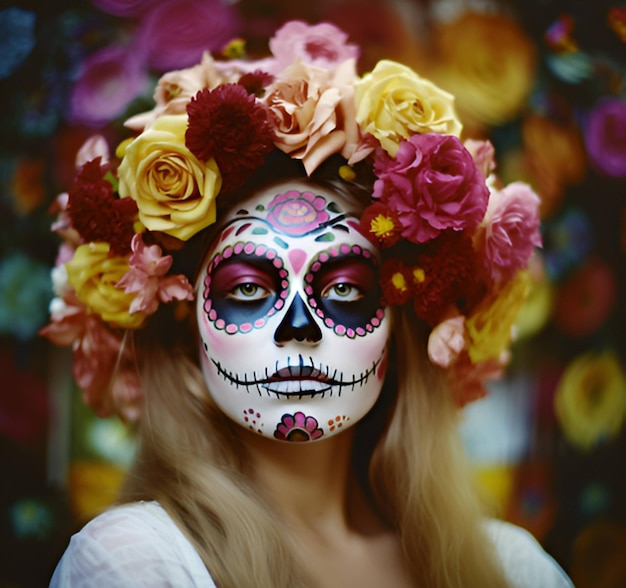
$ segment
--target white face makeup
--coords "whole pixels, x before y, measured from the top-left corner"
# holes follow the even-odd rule
[[[203,372],[212,396],[223,411],[236,422],[264,436],[284,441],[310,441],[327,438],[354,424],[368,412],[380,394],[385,373],[389,319],[380,304],[377,249],[358,231],[358,220],[347,213],[341,197],[326,189],[292,181],[276,184],[250,197],[225,219],[225,226],[212,245],[199,276],[197,306]]]

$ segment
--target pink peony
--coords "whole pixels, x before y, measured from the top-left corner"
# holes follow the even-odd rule
[[[485,268],[492,279],[497,282],[511,278],[519,270],[526,267],[535,246],[540,247],[542,243],[539,231],[540,220],[538,211],[540,200],[528,185],[521,182],[513,182],[500,191],[494,191],[491,195],[486,216],[486,224],[484,238],[484,260]]]
[[[279,70],[299,59],[306,64],[327,69],[333,69],[343,62],[350,59],[359,59],[359,47],[347,43],[347,34],[333,24],[325,23],[310,25],[301,21],[290,21],[277,31],[269,43],[270,49],[276,59]]]
[[[70,101],[70,117],[73,122],[93,126],[102,126],[123,113],[129,102],[142,93],[148,82],[148,77],[139,58],[127,50],[119,46],[112,46],[104,48],[89,56],[81,65],[81,70],[72,90]]]
[[[476,165],[470,153],[454,135],[416,134],[406,141],[402,141],[394,159],[381,149],[377,151],[374,168],[378,178],[375,183],[373,197],[381,200],[395,211],[402,226],[402,236],[416,243],[424,243],[438,236],[446,229],[460,231],[477,228],[486,211],[489,194],[483,174]]]
[[[263,100],[270,109],[273,120],[276,146],[293,158],[301,159],[309,175],[332,154],[340,153],[348,160],[358,144],[359,133],[354,110],[353,82],[356,78],[355,62],[351,60],[343,63],[337,70],[333,72],[311,67],[303,63],[297,63],[285,70],[279,79],[267,88],[267,92]]]
[[[173,261],[172,256],[162,256],[161,248],[157,245],[147,246],[144,243],[140,234],[136,234],[131,241],[132,253],[129,260],[130,269],[117,284],[117,287],[123,288],[127,294],[136,293],[129,309],[130,314],[138,312],[145,314],[152,314],[157,310],[159,301],[167,303],[173,300],[193,300],[193,289],[184,275],[165,276]]]
[[[166,2],[153,2],[151,11],[142,17],[137,34],[137,47],[143,51],[150,66],[159,71],[165,71],[187,67],[198,62],[205,51],[217,51],[239,34],[240,25],[235,6],[220,0],[170,0]]]
[[[606,98],[598,103],[590,114],[585,130],[585,140],[590,159],[599,171],[608,176],[620,178],[626,178],[626,101],[618,98]]]

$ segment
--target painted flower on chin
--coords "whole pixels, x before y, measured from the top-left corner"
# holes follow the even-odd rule
[[[292,190],[276,196],[268,205],[267,220],[286,234],[294,236],[303,236],[331,218],[325,209],[326,203],[325,199],[310,192],[301,192]]]
[[[449,135],[426,134],[413,136],[408,140],[402,142],[394,159],[382,150],[378,151],[374,165],[375,172],[378,177],[374,185],[373,197],[379,199],[395,212],[402,227],[401,235],[414,243],[423,243],[434,238],[447,229],[458,231],[476,228],[483,218],[488,204],[489,192],[482,173],[475,163],[470,153],[456,137]]]
[[[318,439],[323,436],[323,430],[318,426],[318,422],[314,417],[305,415],[303,412],[299,411],[292,414],[284,414],[274,433],[274,437],[279,440],[291,442],[304,442]]]
[[[221,189],[221,176],[214,159],[202,162],[185,146],[186,115],[165,115],[158,118],[155,122],[128,145],[118,170],[119,178],[119,192],[121,197],[130,197],[137,202],[139,219],[148,230],[162,232],[185,241],[215,221],[215,198]]]

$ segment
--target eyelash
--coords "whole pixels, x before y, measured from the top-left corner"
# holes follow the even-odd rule
[[[362,289],[354,284],[338,281],[340,282],[335,282],[328,285],[324,288],[321,294],[322,298],[344,302],[353,302],[363,297],[363,293]],[[353,296],[347,295],[342,295],[337,289],[341,287],[346,287],[350,289],[350,293]],[[335,296],[331,295],[334,293],[338,294]],[[354,297],[354,293],[356,293],[356,297]]]
[[[271,290],[260,284],[251,281],[249,282],[243,282],[233,287],[227,294],[227,298],[242,302],[255,302],[266,298],[271,295]],[[246,294],[244,289],[248,287],[254,288],[254,293],[250,294]],[[258,295],[260,291],[261,295]]]

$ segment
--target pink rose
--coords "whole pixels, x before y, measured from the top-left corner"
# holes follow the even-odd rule
[[[495,150],[492,143],[488,140],[484,141],[471,139],[464,140],[464,145],[471,154],[476,164],[482,172],[485,177],[488,177],[495,168]]]
[[[122,114],[129,102],[141,94],[148,82],[148,77],[139,58],[122,47],[110,46],[100,50],[88,57],[82,64],[78,78],[74,85],[70,99],[70,116],[74,123],[100,126]]]
[[[483,218],[487,207],[489,192],[483,175],[470,154],[457,137],[450,135],[428,134],[417,134],[401,143],[394,159],[382,150],[377,151],[374,169],[378,178],[375,183],[373,196],[380,199],[395,211],[402,226],[401,235],[416,243],[423,243],[436,237],[446,230],[462,231],[476,228]]]
[[[590,159],[599,171],[608,176],[620,178],[626,178],[626,101],[618,98],[606,98],[598,103],[590,114],[585,130],[585,140]]]
[[[311,25],[301,21],[290,21],[277,31],[269,42],[270,49],[275,57],[279,71],[298,59],[307,64],[326,69],[333,69],[343,62],[350,59],[359,59],[359,48],[355,45],[346,43],[348,37],[346,33],[332,24],[326,23]]]
[[[486,215],[486,222],[484,238],[485,268],[493,280],[497,282],[510,278],[519,270],[526,267],[534,248],[542,245],[539,229],[540,221],[538,212],[540,200],[528,185],[521,182],[513,182],[500,191],[494,191],[491,195]]]
[[[143,51],[150,66],[159,71],[166,71],[189,66],[198,62],[204,51],[218,51],[239,33],[240,25],[234,5],[218,0],[170,0],[166,2],[153,2],[151,11],[145,15],[140,23],[137,35],[137,47]]]
[[[351,60],[345,62],[335,71],[329,71],[317,68],[298,62],[286,69],[278,80],[269,86],[263,100],[268,106],[275,133],[275,145],[293,158],[301,159],[309,176],[331,154],[340,153],[348,160],[357,146],[359,132],[355,119],[353,89],[352,83],[356,78],[355,63]]]

